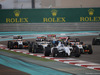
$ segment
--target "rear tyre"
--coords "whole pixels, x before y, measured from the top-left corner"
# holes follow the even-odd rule
[[[13,49],[13,42],[12,41],[8,41],[8,46],[7,44],[8,48]]]
[[[75,53],[75,57],[80,57],[80,51],[78,47],[76,47],[78,46],[74,47]]]
[[[55,57],[57,56],[58,52],[57,48],[54,48],[52,51],[52,56]]]
[[[84,49],[80,49],[80,53],[83,54],[84,54]]]
[[[8,49],[10,47],[9,44],[11,41],[8,41],[7,46]]]
[[[45,56],[49,56],[51,52],[51,48],[49,47],[45,47],[44,54]]]
[[[33,53],[37,53],[38,52],[37,49],[37,45],[34,44],[32,45]]]
[[[29,47],[29,52],[32,52],[32,44],[30,44]]]
[[[88,45],[89,52],[88,53],[88,54],[92,54],[93,52],[91,45]]]

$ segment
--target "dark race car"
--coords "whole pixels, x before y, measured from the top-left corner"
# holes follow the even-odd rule
[[[95,38],[93,38],[92,43],[92,45],[100,45],[100,35],[99,33],[99,37]]]
[[[76,38],[72,40],[71,38],[68,42],[70,45],[75,45],[80,49],[80,53],[84,54],[85,53],[92,54],[93,53],[92,46],[90,45],[85,44],[82,42],[81,42],[79,38]]]
[[[88,54],[92,54],[93,53],[92,46],[90,45],[85,44],[82,42],[81,42],[79,38],[73,38],[67,37],[69,38],[62,37],[61,39],[67,47],[67,45],[74,46],[74,45],[77,46],[79,49],[81,54],[88,53]]]

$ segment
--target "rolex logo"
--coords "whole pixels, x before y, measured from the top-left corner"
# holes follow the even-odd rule
[[[56,16],[57,14],[57,10],[53,9],[52,12],[51,10],[52,16]]]
[[[89,9],[88,11],[90,16],[92,16],[94,13],[94,9]]]
[[[19,17],[20,13],[20,11],[19,10],[15,10],[14,13],[16,17]]]

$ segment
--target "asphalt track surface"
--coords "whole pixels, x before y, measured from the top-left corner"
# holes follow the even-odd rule
[[[100,55],[100,45],[94,45],[93,46],[92,43],[92,39],[96,37],[99,37],[97,36],[75,36],[77,37],[73,36],[71,37],[74,38],[78,38],[83,42],[85,43],[83,44],[88,44],[92,45],[93,54],[82,54],[80,58],[77,59],[79,59],[88,61],[98,63],[100,64],[100,59],[99,61]],[[7,45],[7,41],[0,41],[0,45],[1,44]],[[34,41],[34,39],[25,39],[28,41]]]
[[[82,54],[80,58],[75,58],[75,59],[80,59],[81,60],[89,61],[89,62],[98,63],[100,64],[100,45],[92,45],[92,48],[93,48],[93,54],[90,55],[89,54]],[[73,68],[73,70],[71,70],[72,68],[69,67],[69,69],[68,68],[65,70],[65,67],[62,68],[61,70],[66,71],[67,70],[67,72],[73,73],[78,75],[79,74],[79,75],[88,75],[88,74],[97,75],[98,74],[99,75],[100,74],[100,71],[90,70],[89,69],[83,69],[75,66],[75,68]],[[80,38],[81,41],[83,41],[85,44],[92,44],[92,40],[94,37],[97,37],[97,36],[77,36],[78,38]],[[6,41],[2,41],[2,42],[0,42],[0,44],[3,44],[6,45],[7,43]],[[77,73],[77,70],[79,70],[80,71],[79,73]],[[33,39],[27,39],[31,41],[32,40],[33,41]],[[81,72],[82,69],[84,71],[84,73]],[[52,66],[53,64],[49,65],[49,67]],[[57,65],[59,67],[59,65]],[[48,66],[45,64],[45,65]],[[75,69],[75,68],[77,68]],[[78,69],[76,70],[76,69]],[[75,37],[74,37],[75,38]],[[60,63],[61,64],[61,63]],[[42,64],[43,65],[43,64]],[[64,65],[63,65],[64,66]],[[72,65],[71,66],[72,66]],[[54,66],[53,66],[54,67]],[[61,66],[60,67],[61,67]],[[68,66],[67,67],[68,67]],[[73,72],[72,72],[73,71]],[[76,71],[76,72],[75,72]]]

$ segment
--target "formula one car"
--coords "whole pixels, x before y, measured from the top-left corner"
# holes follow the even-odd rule
[[[14,34],[13,39],[22,39],[23,37],[19,35],[15,35]]]
[[[92,45],[100,45],[100,35],[99,33],[99,37],[95,38],[93,38],[92,43]]]
[[[42,37],[37,37],[36,40],[37,42],[41,41],[39,42],[43,41],[46,41],[46,37],[44,36],[40,36]]]
[[[88,53],[88,54],[92,54],[93,53],[92,46],[90,45],[82,44],[84,43],[79,41],[81,40],[78,38],[76,38],[64,37],[59,38],[63,41],[66,46],[68,45],[72,46],[76,45],[79,49],[81,54]]]
[[[67,40],[71,37],[56,37],[55,39],[55,37],[51,40],[52,44],[54,44],[58,45],[59,41],[63,41],[62,42]]]
[[[47,37],[56,37],[56,35],[54,34],[51,34],[47,35]]]
[[[46,48],[49,43],[50,45],[50,42],[43,41],[41,42],[35,42],[37,43],[34,42],[29,45],[29,52],[36,53],[43,53],[45,48],[45,46]]]
[[[61,56],[65,57],[70,56],[80,57],[80,52],[78,47],[76,46],[66,46],[60,42],[59,42],[57,46],[56,45],[53,47],[52,47],[49,45],[45,48],[44,53],[45,56],[50,56],[50,55],[54,57],[58,57]]]
[[[56,35],[54,34],[51,34],[47,35],[47,40],[50,41],[54,40],[56,37]]]
[[[59,37],[58,39],[61,41],[67,41],[71,38],[68,36],[66,37]]]
[[[13,49],[19,49],[28,48],[28,46],[30,42],[28,41],[23,41],[22,39],[18,39],[15,41],[8,41],[7,46],[8,48]]]
[[[80,53],[84,54],[85,53],[92,54],[93,53],[92,46],[90,45],[83,44],[83,42],[80,42],[80,41],[77,37],[76,40],[74,40],[70,39],[68,43],[70,43],[70,45],[75,45],[80,49]]]
[[[29,46],[29,52],[38,53],[43,53],[45,48],[45,46],[46,48],[48,44],[49,44],[51,43],[47,41],[46,38],[47,37],[37,37],[36,42],[32,42]]]

